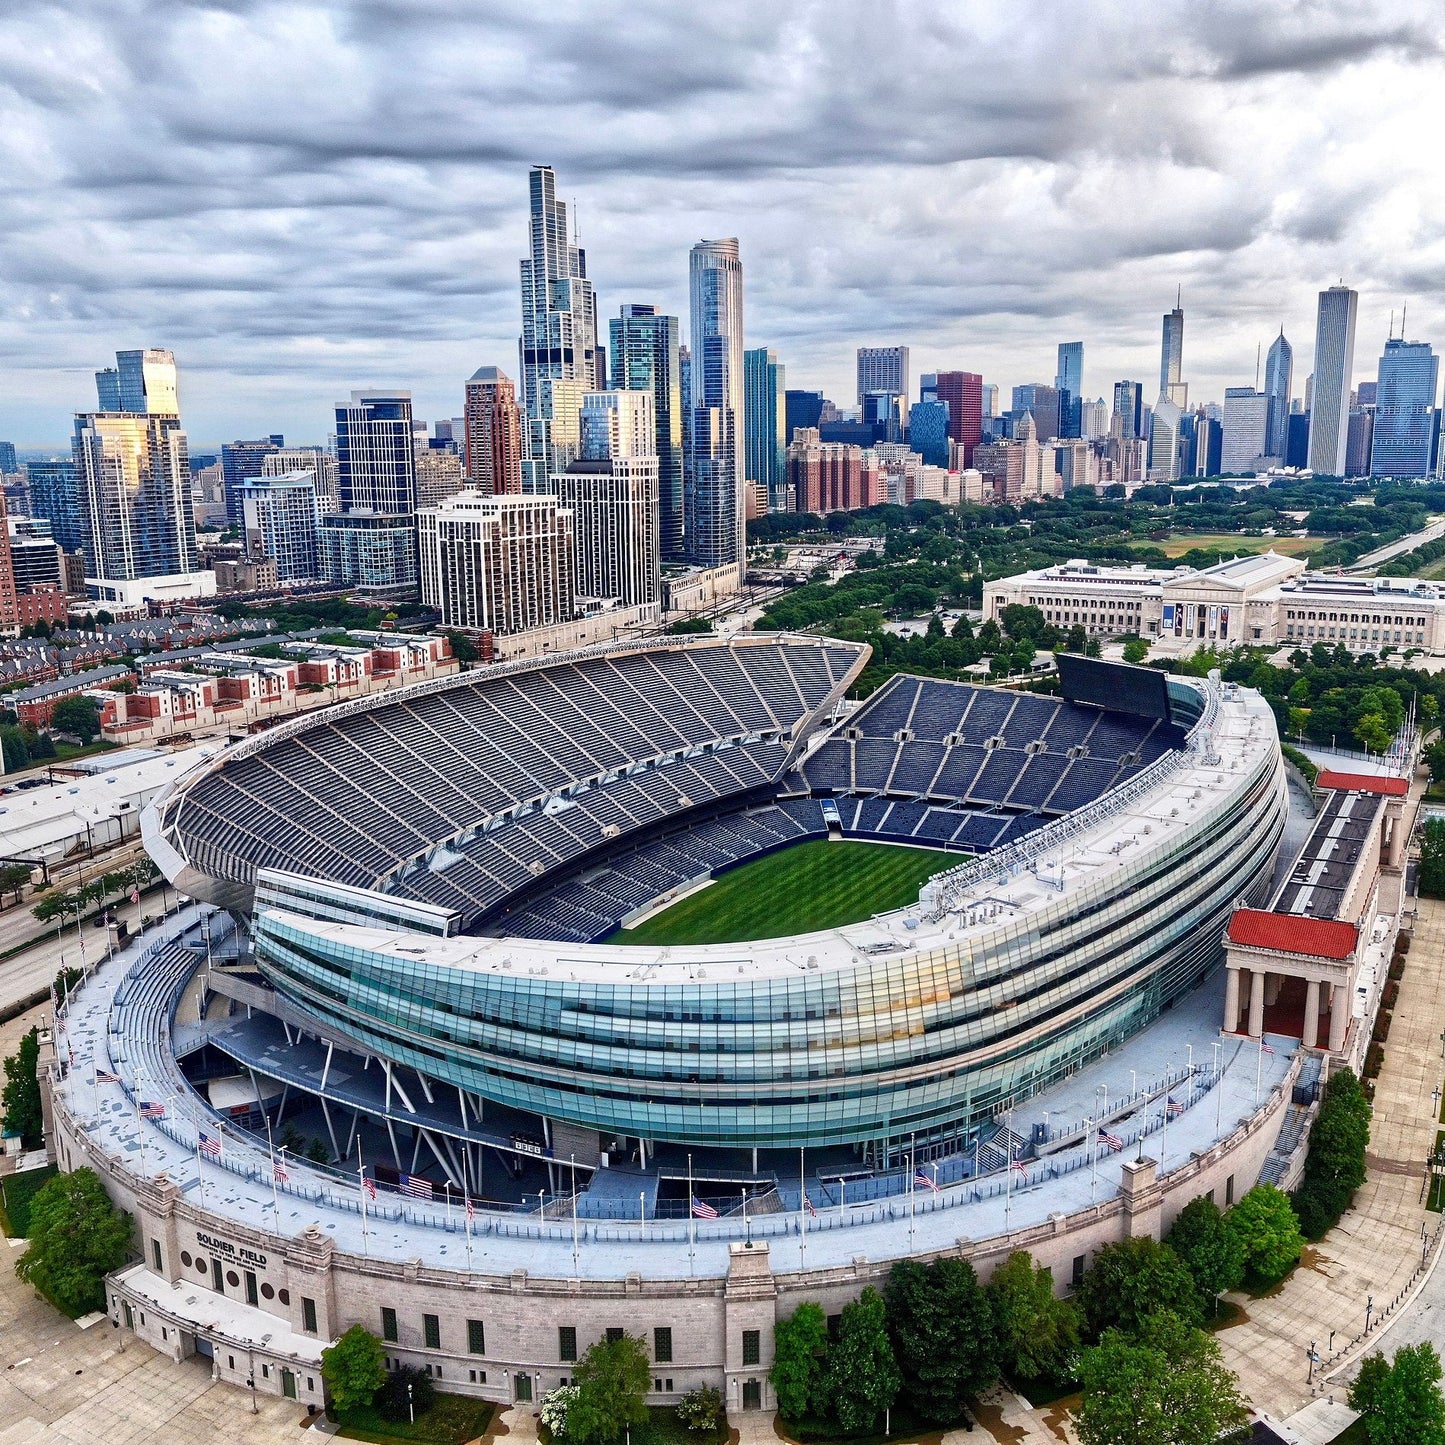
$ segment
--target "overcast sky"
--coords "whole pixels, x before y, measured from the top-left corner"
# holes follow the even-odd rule
[[[794,385],[852,404],[856,345],[909,343],[914,373],[948,367],[979,370],[1002,386],[1052,378],[1058,341],[1085,340],[1085,393],[1102,394],[1123,375],[1157,385],[1160,318],[1182,284],[1191,400],[1253,380],[1256,348],[1284,326],[1295,347],[1297,393],[1312,365],[1315,293],[1341,276],[1361,292],[1355,375],[1371,377],[1391,312],[1408,303],[1410,337],[1445,342],[1445,80],[1440,6],[1432,0],[1230,3],[1219,0],[931,0],[580,3],[576,0],[213,0],[29,0],[0,8],[0,436],[37,447],[65,444],[71,411],[95,405],[91,373],[119,347],[169,346],[182,366],[182,414],[194,446],[279,430],[300,441],[325,439],[331,406],[356,386],[409,386],[427,419],[460,412],[462,380],[481,363],[515,371],[529,163],[554,165],[561,195],[574,199],[604,322],[625,301],[653,301],[685,318],[687,249],[700,236],[738,235],[745,264],[747,344],[775,346]]]

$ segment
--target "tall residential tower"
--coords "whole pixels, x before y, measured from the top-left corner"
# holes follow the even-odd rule
[[[1358,294],[1341,283],[1319,293],[1307,466],[1318,474],[1345,475]]]

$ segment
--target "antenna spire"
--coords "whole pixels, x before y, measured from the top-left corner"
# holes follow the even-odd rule
[[[1256,357],[1255,390],[1257,391],[1259,386],[1260,376],[1261,344],[1257,343]]]
[[[1406,335],[1405,322],[1407,303],[1402,303],[1401,318],[1401,329],[1400,338],[1403,342]]]

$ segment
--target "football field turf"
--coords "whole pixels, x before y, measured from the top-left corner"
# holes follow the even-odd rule
[[[966,862],[969,855],[932,849],[857,842],[816,840],[793,845],[724,873],[720,878],[633,928],[617,930],[607,941],[616,944],[681,944],[736,942],[789,935],[843,925],[914,902],[923,883],[934,874]]]

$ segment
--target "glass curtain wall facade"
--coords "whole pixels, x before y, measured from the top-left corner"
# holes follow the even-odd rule
[[[1370,471],[1376,477],[1423,478],[1430,475],[1437,427],[1435,404],[1438,388],[1438,361],[1430,344],[1389,339],[1379,363]]]
[[[738,566],[740,574],[745,559],[744,352],[743,278],[737,238],[697,242],[690,255],[691,405],[690,424],[692,469],[685,489],[685,527],[689,559],[704,567]]]

